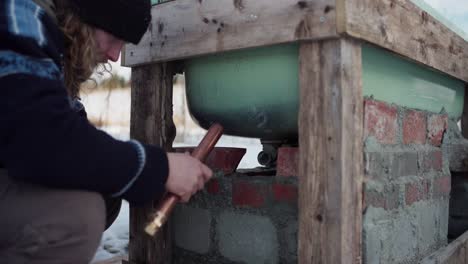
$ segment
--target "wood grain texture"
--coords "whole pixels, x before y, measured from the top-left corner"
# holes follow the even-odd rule
[[[169,151],[175,137],[175,127],[172,117],[172,83],[175,66],[171,63],[162,63],[145,66],[132,68],[131,83],[131,122],[130,133],[131,137],[145,143],[161,146]],[[171,240],[168,224],[154,237],[148,236],[143,230],[154,212],[159,201],[154,201],[152,205],[138,208],[130,207],[130,231],[129,254],[129,263],[140,263],[167,264],[171,263]]]
[[[464,138],[468,139],[468,84],[465,84],[465,93],[464,100],[463,111],[461,119],[461,128],[462,134]]]
[[[300,44],[300,99],[299,126],[299,149],[300,153],[299,170],[299,200],[298,263],[361,263],[362,204],[363,162],[363,103],[361,74],[362,70],[361,45],[351,40],[341,39]]]
[[[429,66],[464,81],[468,82],[468,42],[414,4],[409,0],[337,0],[344,1],[344,17],[340,21],[346,25],[337,26],[348,35],[377,45],[391,50],[415,61]]]
[[[263,0],[179,0],[153,6],[152,11],[152,22],[149,29],[138,46],[132,45],[126,45],[122,60],[125,66],[132,66],[152,62],[165,61],[224,51],[304,40],[310,40],[336,37],[335,0],[283,0],[279,1]]]
[[[468,232],[465,233],[452,242],[448,245],[434,252],[430,255],[423,259],[419,264],[464,264],[468,263]]]

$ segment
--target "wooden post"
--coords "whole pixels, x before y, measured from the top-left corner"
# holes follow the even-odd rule
[[[363,160],[363,111],[361,46],[357,42],[346,39],[335,39],[318,42],[302,43],[299,52],[300,70],[299,149],[300,153],[299,170],[299,200],[298,263],[361,263],[362,204]]]
[[[131,122],[130,133],[131,137],[142,142],[161,146],[167,150],[171,149],[175,134],[175,128],[172,117],[172,97],[174,66],[171,62],[156,64],[132,68],[131,87]],[[130,207],[130,232],[129,255],[129,262],[133,264],[147,263],[156,264],[164,264],[171,263],[171,239],[168,225],[159,233],[153,238],[145,234],[144,228],[150,218],[150,214],[154,212],[157,202],[156,200],[151,207],[139,208]]]
[[[468,139],[468,84],[465,84],[465,89],[464,100],[463,111],[461,119],[461,129],[463,137]]]

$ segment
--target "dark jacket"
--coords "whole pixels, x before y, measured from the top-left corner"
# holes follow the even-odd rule
[[[161,148],[142,144],[137,141],[119,141],[92,126],[85,117],[74,110],[65,90],[61,62],[63,51],[63,36],[53,19],[39,6],[31,0],[0,1],[0,162],[8,171],[11,178],[52,187],[70,189],[79,189],[99,192],[106,195],[125,198],[132,203],[143,203],[158,197],[163,194],[168,173],[167,155]]]

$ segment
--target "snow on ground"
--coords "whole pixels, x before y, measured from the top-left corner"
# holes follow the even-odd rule
[[[130,110],[130,89],[117,89],[110,92],[105,90],[98,90],[81,95],[89,118],[94,123],[98,123],[102,125],[101,129],[107,132],[116,138],[123,140],[129,139]],[[128,203],[124,201],[119,215],[111,227],[103,233],[101,243],[92,262],[104,260],[114,257],[128,255],[129,225],[129,208]],[[204,135],[205,131],[197,126],[191,119],[185,104],[185,96],[181,87],[174,87],[174,121],[176,124],[178,134],[174,143],[174,147],[183,146],[197,146]],[[261,145],[259,140],[255,139],[227,136],[222,136],[220,140],[216,146],[231,147],[240,147],[248,149],[238,168],[251,168],[259,166],[257,160],[257,156],[261,149]]]

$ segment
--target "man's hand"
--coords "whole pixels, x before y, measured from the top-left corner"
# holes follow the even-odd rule
[[[169,175],[166,184],[166,189],[170,192],[179,196],[182,202],[188,202],[191,196],[203,188],[204,184],[213,176],[212,170],[198,160],[192,157],[188,154],[174,153],[168,153],[169,169]]]

